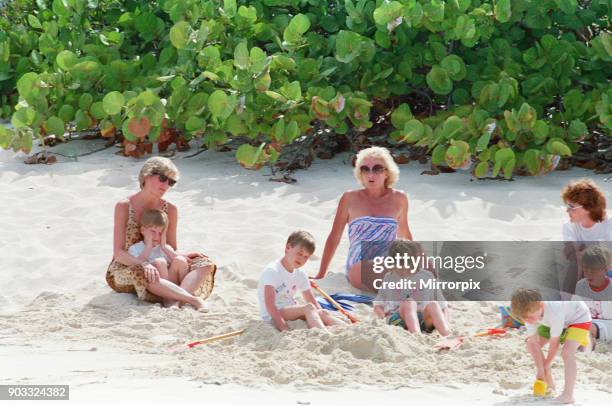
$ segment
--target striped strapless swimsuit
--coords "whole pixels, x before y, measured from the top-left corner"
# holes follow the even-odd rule
[[[348,230],[348,234],[350,243],[349,250],[349,254],[347,259],[345,273],[347,273],[354,264],[366,259],[372,259],[377,256],[386,256],[390,245],[397,238],[398,223],[394,218],[388,217],[363,216],[355,219],[349,223]],[[374,242],[370,244],[361,244],[361,242]]]

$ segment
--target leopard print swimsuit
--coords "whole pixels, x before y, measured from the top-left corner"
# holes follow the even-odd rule
[[[136,293],[139,299],[149,302],[161,302],[162,298],[153,294],[146,289],[147,283],[144,274],[144,270],[141,265],[127,266],[113,259],[108,268],[106,274],[106,280],[109,286],[118,293]],[[200,268],[212,266],[213,270],[193,294],[205,300],[211,293],[214,286],[214,278],[216,270],[216,266],[209,258],[195,258],[190,265],[190,271]],[[142,240],[139,225],[135,217],[135,212],[130,202],[128,209],[128,218],[126,226],[126,235],[124,248],[127,252],[130,246]],[[167,202],[163,201],[161,210],[167,214],[168,206]]]

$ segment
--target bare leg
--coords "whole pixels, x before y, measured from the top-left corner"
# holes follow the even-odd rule
[[[181,256],[176,256],[172,262],[168,270],[168,280],[172,282],[177,285],[180,285],[180,283],[188,271],[189,270],[187,260]],[[169,300],[163,304],[167,307],[179,306],[179,301]]]
[[[170,266],[170,273],[172,276],[172,272],[176,272],[176,285],[180,285],[185,277],[189,272],[189,264],[186,258],[182,256],[176,256],[172,262]]]
[[[208,274],[213,272],[214,267],[212,265],[201,268],[194,269],[187,273],[181,282],[180,286],[187,291],[192,294],[196,291],[196,290],[206,278]]]
[[[596,346],[596,339],[597,341],[599,331],[597,325],[594,323],[592,323],[590,329],[590,340],[591,350],[594,350]]]
[[[547,371],[544,366],[544,360],[545,358],[542,349],[543,346],[547,344],[549,340],[539,336],[530,336],[527,340],[527,350],[531,355],[534,360],[536,368],[536,379],[542,380],[546,382],[551,390],[554,389],[554,382],[552,379],[552,375],[549,370]]]
[[[306,320],[306,322],[309,328],[319,328],[326,329],[319,315],[318,310],[315,306],[310,303],[298,306],[290,306],[280,309],[280,313],[285,320],[293,320],[302,319]]]
[[[323,322],[325,326],[341,325],[345,325],[348,323],[343,320],[334,316],[334,315],[327,311],[319,308],[318,312],[319,316]]]
[[[448,321],[445,314],[440,307],[439,303],[435,302],[430,302],[424,309],[423,316],[425,325],[429,327],[433,325],[438,332],[443,336],[448,336],[450,332]]]
[[[165,299],[185,302],[190,304],[197,309],[204,307],[204,301],[186,291],[182,288],[165,279],[160,279],[159,282],[151,283],[147,285],[147,290],[152,293]]]
[[[168,280],[169,273],[168,270],[168,264],[166,260],[162,258],[159,258],[152,261],[152,265],[157,269],[160,274],[160,278],[162,278]]]
[[[168,268],[168,265],[166,260],[162,258],[159,258],[152,261],[152,265],[154,265],[160,274],[160,278],[176,284],[176,280],[171,279],[171,272]],[[163,307],[170,307],[177,303],[175,300],[164,297],[163,302]]]
[[[401,302],[399,312],[400,316],[404,321],[406,325],[407,330],[412,333],[416,333],[420,334],[421,330],[417,314],[417,303],[413,300],[409,299]]]
[[[563,403],[574,403],[574,389],[577,375],[576,352],[580,345],[577,341],[569,340],[564,343],[561,354],[564,364],[564,375],[565,379],[564,384],[564,389],[561,395],[554,400]]]

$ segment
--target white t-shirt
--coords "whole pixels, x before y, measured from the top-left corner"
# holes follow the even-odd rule
[[[294,296],[298,293],[310,290],[310,284],[307,275],[300,269],[295,269],[290,273],[282,264],[280,259],[265,267],[258,284],[258,295],[261,318],[267,321],[272,319],[266,307],[265,300],[265,286],[269,285],[273,287],[276,293],[275,298],[275,304],[278,309],[297,304]]]
[[[535,334],[539,325],[549,326],[550,330],[550,334],[551,338],[558,337],[562,334],[563,329],[573,324],[586,323],[591,321],[591,317],[589,309],[585,303],[581,301],[569,301],[561,302],[557,301],[555,302],[544,302],[544,311],[542,319],[538,324],[532,324],[526,323],[527,331],[529,335]]]
[[[147,259],[147,261],[151,262],[156,259],[161,258],[168,260],[167,256],[165,254],[161,249],[159,245],[153,247]],[[129,247],[128,253],[137,258],[145,249],[145,245],[143,241],[141,241]]]
[[[417,304],[417,311],[422,312],[429,303],[437,301],[443,309],[447,306],[444,296],[440,290],[433,291],[429,289],[420,289],[420,280],[428,280],[434,277],[432,273],[426,270],[421,270],[403,279],[397,272],[391,271],[386,273],[383,279],[383,283],[397,283],[404,279],[415,281],[415,289],[380,289],[372,305],[378,305],[383,306],[386,315],[389,315],[399,310],[401,302],[409,298],[415,300]]]
[[[563,241],[612,241],[612,218],[608,217],[601,222],[595,223],[591,228],[586,228],[576,223],[568,222],[563,225]]]

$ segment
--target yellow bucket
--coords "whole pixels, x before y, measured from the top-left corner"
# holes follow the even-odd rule
[[[546,395],[547,387],[547,383],[542,380],[538,379],[534,382],[533,387],[533,394],[536,396],[543,397]]]

